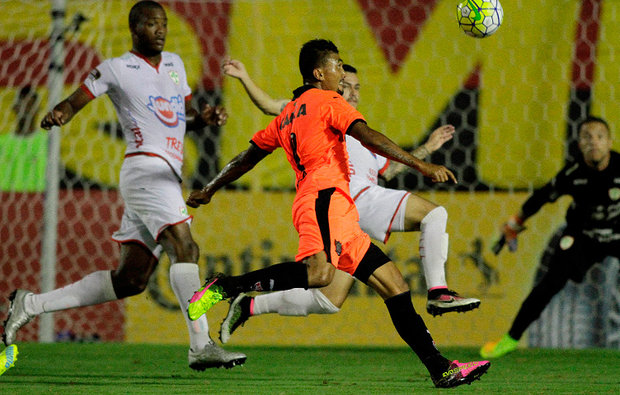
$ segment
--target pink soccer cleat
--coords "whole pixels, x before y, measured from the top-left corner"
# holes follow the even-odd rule
[[[454,360],[451,364],[448,370],[444,371],[440,377],[432,377],[433,382],[437,388],[450,388],[465,384],[470,384],[475,380],[479,379],[486,372],[490,366],[490,361],[476,361],[463,363],[459,363],[458,360]]]

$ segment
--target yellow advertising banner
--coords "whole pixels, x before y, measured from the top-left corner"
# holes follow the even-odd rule
[[[449,286],[464,295],[481,298],[480,309],[466,313],[454,313],[433,317],[425,312],[426,290],[418,252],[419,233],[393,233],[386,246],[377,242],[398,265],[414,293],[414,305],[425,321],[438,346],[458,345],[477,346],[506,332],[523,299],[530,290],[539,258],[551,234],[563,221],[567,200],[547,206],[527,223],[528,229],[519,237],[520,249],[514,254],[505,250],[495,257],[490,250],[490,244],[498,232],[498,225],[516,211],[527,197],[525,193],[442,193],[421,194],[430,200],[444,205],[449,213],[450,254],[446,267]],[[201,249],[200,266],[201,276],[217,271],[235,275],[283,261],[291,261],[297,250],[297,235],[291,222],[292,193],[264,192],[232,192],[224,191],[215,196],[210,205],[193,211],[193,234]],[[402,345],[381,298],[363,284],[357,283],[339,314],[304,317],[283,317],[271,314],[251,318],[244,327],[239,328],[231,340],[232,344],[247,345]],[[169,261],[163,259],[146,293],[126,300],[126,342],[187,343],[188,337],[184,320],[168,281]],[[219,303],[208,314],[211,336],[217,338],[220,324],[227,311],[228,303]]]

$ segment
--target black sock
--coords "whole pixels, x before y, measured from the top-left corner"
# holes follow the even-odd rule
[[[228,295],[235,295],[241,292],[260,291],[275,291],[286,290],[294,288],[308,288],[308,276],[306,264],[297,262],[285,262],[254,271],[241,275],[221,279],[220,284]]]
[[[408,291],[384,300],[395,327],[400,336],[410,347],[426,367],[432,376],[440,375],[449,367],[451,362],[441,355],[435,346],[433,340],[422,319],[416,311],[411,301],[411,293]]]

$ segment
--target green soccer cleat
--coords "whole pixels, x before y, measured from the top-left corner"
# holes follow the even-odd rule
[[[187,311],[190,320],[195,321],[208,311],[212,307],[219,302],[227,297],[221,286],[214,284],[218,281],[219,277],[208,278],[205,284],[197,291],[194,294],[190,300]]]
[[[17,345],[12,344],[4,349],[0,354],[0,375],[4,374],[9,368],[13,367],[16,360],[17,360],[18,350]]]
[[[513,351],[517,348],[519,341],[514,339],[507,334],[505,334],[499,341],[486,343],[480,350],[480,355],[484,358],[498,358],[503,356]]]

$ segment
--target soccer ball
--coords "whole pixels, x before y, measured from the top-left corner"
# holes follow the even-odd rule
[[[498,30],[503,20],[503,8],[498,0],[465,0],[457,6],[456,16],[460,27],[467,35],[478,38],[483,38],[493,34]]]

